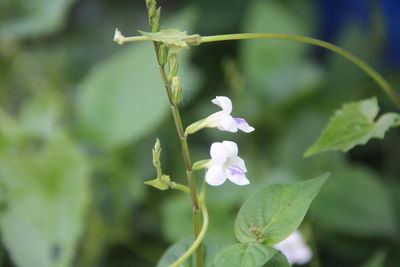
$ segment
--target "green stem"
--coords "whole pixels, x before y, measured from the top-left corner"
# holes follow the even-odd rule
[[[240,34],[231,34],[211,36],[207,36],[201,37],[200,43],[204,43],[213,42],[233,40],[252,39],[280,39],[291,40],[310,44],[328,49],[341,55],[351,61],[365,71],[369,76],[375,80],[400,110],[400,97],[387,81],[377,72],[375,70],[362,60],[358,58],[348,51],[330,43],[316,39],[308,37],[295,35],[286,34],[264,33],[242,33]]]
[[[208,213],[205,203],[201,203],[201,209],[203,217],[203,221],[202,228],[198,236],[194,242],[188,250],[177,260],[168,267],[177,267],[190,257],[193,253],[200,245],[204,238],[207,231],[208,226],[209,222]]]
[[[170,182],[169,185],[171,189],[174,189],[179,190],[186,193],[190,195],[190,189],[186,186],[178,183],[172,182]]]
[[[164,65],[160,64],[159,56],[158,49],[159,51],[159,46],[157,42],[153,42],[157,57],[157,61],[159,65],[159,69],[163,80],[166,93],[168,97],[171,109],[181,146],[182,153],[185,165],[190,194],[192,202],[193,212],[193,216],[194,232],[196,240],[200,233],[200,213],[198,200],[195,181],[194,180],[194,175],[191,162],[190,153],[187,141],[187,137],[184,132],[179,110],[178,106],[173,103],[172,90],[169,82],[168,81],[167,76],[165,72]],[[203,261],[201,246],[198,246],[196,250],[196,261],[197,267],[202,267],[202,259]]]

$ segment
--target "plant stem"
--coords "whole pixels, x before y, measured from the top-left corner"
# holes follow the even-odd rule
[[[205,203],[201,203],[201,209],[203,217],[203,225],[201,231],[195,241],[187,251],[177,260],[168,267],[177,267],[185,261],[200,245],[204,238],[207,231],[208,226],[209,222],[208,213]]]
[[[190,195],[192,200],[193,214],[193,219],[195,239],[197,239],[200,233],[200,212],[198,200],[197,196],[196,185],[194,179],[194,175],[193,171],[190,157],[190,153],[187,141],[187,137],[184,132],[179,110],[178,106],[173,103],[172,95],[172,91],[165,72],[164,66],[160,64],[159,58],[158,47],[159,47],[157,42],[153,42],[155,49],[160,72],[161,74],[169,101],[176,128],[180,142],[181,148],[186,170],[189,189]],[[201,246],[197,246],[196,253],[196,261],[197,267],[202,267],[202,262],[203,260]]]
[[[211,36],[207,36],[201,37],[200,43],[204,43],[213,42],[233,40],[252,39],[280,39],[291,40],[306,43],[325,48],[334,52],[341,55],[351,61],[365,71],[369,76],[375,80],[400,110],[400,98],[398,94],[384,78],[364,61],[358,58],[348,51],[330,43],[316,39],[308,37],[295,35],[286,34],[264,33],[242,33],[240,34],[231,34]]]
[[[190,195],[190,189],[186,186],[178,183],[172,182],[169,183],[170,188],[174,189],[179,190],[186,193]]]

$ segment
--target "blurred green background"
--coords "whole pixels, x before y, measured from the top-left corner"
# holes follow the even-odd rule
[[[125,35],[137,35],[137,30],[148,30],[144,0],[35,0],[0,0],[0,265],[26,267],[85,266],[155,266],[162,253],[173,243],[192,234],[190,198],[178,192],[160,191],[142,184],[156,175],[152,165],[151,150],[156,138],[160,138],[163,147],[162,162],[165,171],[178,182],[185,183],[185,175],[178,141],[157,67],[151,42],[121,45],[111,42],[116,26]],[[206,44],[180,53],[180,73],[184,87],[182,118],[185,126],[219,109],[209,101],[217,95],[228,95],[234,103],[233,115],[246,118],[257,130],[251,134],[230,134],[207,128],[189,139],[193,161],[208,158],[210,143],[230,139],[239,143],[239,155],[246,160],[251,186],[240,187],[227,183],[219,187],[207,187],[210,222],[209,237],[228,243],[234,242],[233,225],[235,216],[242,202],[260,186],[275,183],[290,183],[317,176],[331,170],[332,176],[315,201],[301,228],[315,255],[309,266],[362,266],[367,267],[400,266],[400,163],[400,130],[392,129],[383,140],[375,140],[346,154],[329,152],[306,159],[301,155],[317,138],[332,113],[344,102],[378,96],[382,111],[395,111],[394,106],[371,79],[349,62],[336,55],[290,41],[254,40]],[[361,23],[357,16],[351,16],[350,7],[345,5],[338,12],[350,11],[336,31],[330,31],[329,14],[331,1],[259,0],[160,1],[163,28],[175,27],[204,35],[241,32],[277,32],[323,37],[351,51],[376,67],[396,88],[400,88],[400,72],[388,51],[393,40],[391,23],[380,4],[391,1],[368,1],[368,24]]]

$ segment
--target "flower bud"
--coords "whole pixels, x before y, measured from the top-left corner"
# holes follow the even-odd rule
[[[165,65],[167,61],[168,55],[168,47],[164,44],[162,44],[159,48],[159,62],[161,65]]]
[[[152,32],[159,32],[160,30],[160,21],[161,11],[161,7],[159,7],[156,11],[154,18],[152,20]]]
[[[178,76],[174,76],[172,80],[172,95],[174,104],[179,104],[181,100],[182,92],[181,80],[180,79]]]
[[[148,6],[148,11],[149,17],[153,19],[156,15],[156,12],[157,6],[155,1],[152,1]]]
[[[153,158],[153,162],[154,166],[159,166],[161,165],[160,162],[161,147],[159,139],[157,138],[156,142],[153,149],[152,150]]]
[[[171,82],[173,78],[174,77],[175,77],[178,71],[179,66],[177,58],[177,54],[175,53],[174,53],[169,56],[168,65],[169,63],[169,69],[168,80]]]
[[[146,6],[149,7],[150,6],[153,1],[154,3],[154,0],[146,0]]]

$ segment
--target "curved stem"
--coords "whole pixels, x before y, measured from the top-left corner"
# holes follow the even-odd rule
[[[211,36],[207,36],[201,37],[200,43],[204,43],[213,42],[233,40],[252,39],[280,39],[291,40],[306,43],[325,48],[334,52],[341,55],[351,61],[365,71],[369,76],[375,80],[400,110],[400,97],[387,81],[377,72],[365,62],[346,50],[330,43],[309,37],[287,34],[263,33],[242,33],[240,34],[231,34]]]
[[[197,238],[191,246],[180,258],[170,265],[168,266],[171,267],[177,267],[190,257],[199,246],[203,240],[207,231],[208,226],[209,222],[208,212],[205,203],[201,203],[201,210],[203,217],[203,223],[202,228]]]
[[[190,195],[190,189],[186,186],[178,183],[172,182],[170,182],[169,185],[171,189],[174,189],[179,190],[186,193]]]

